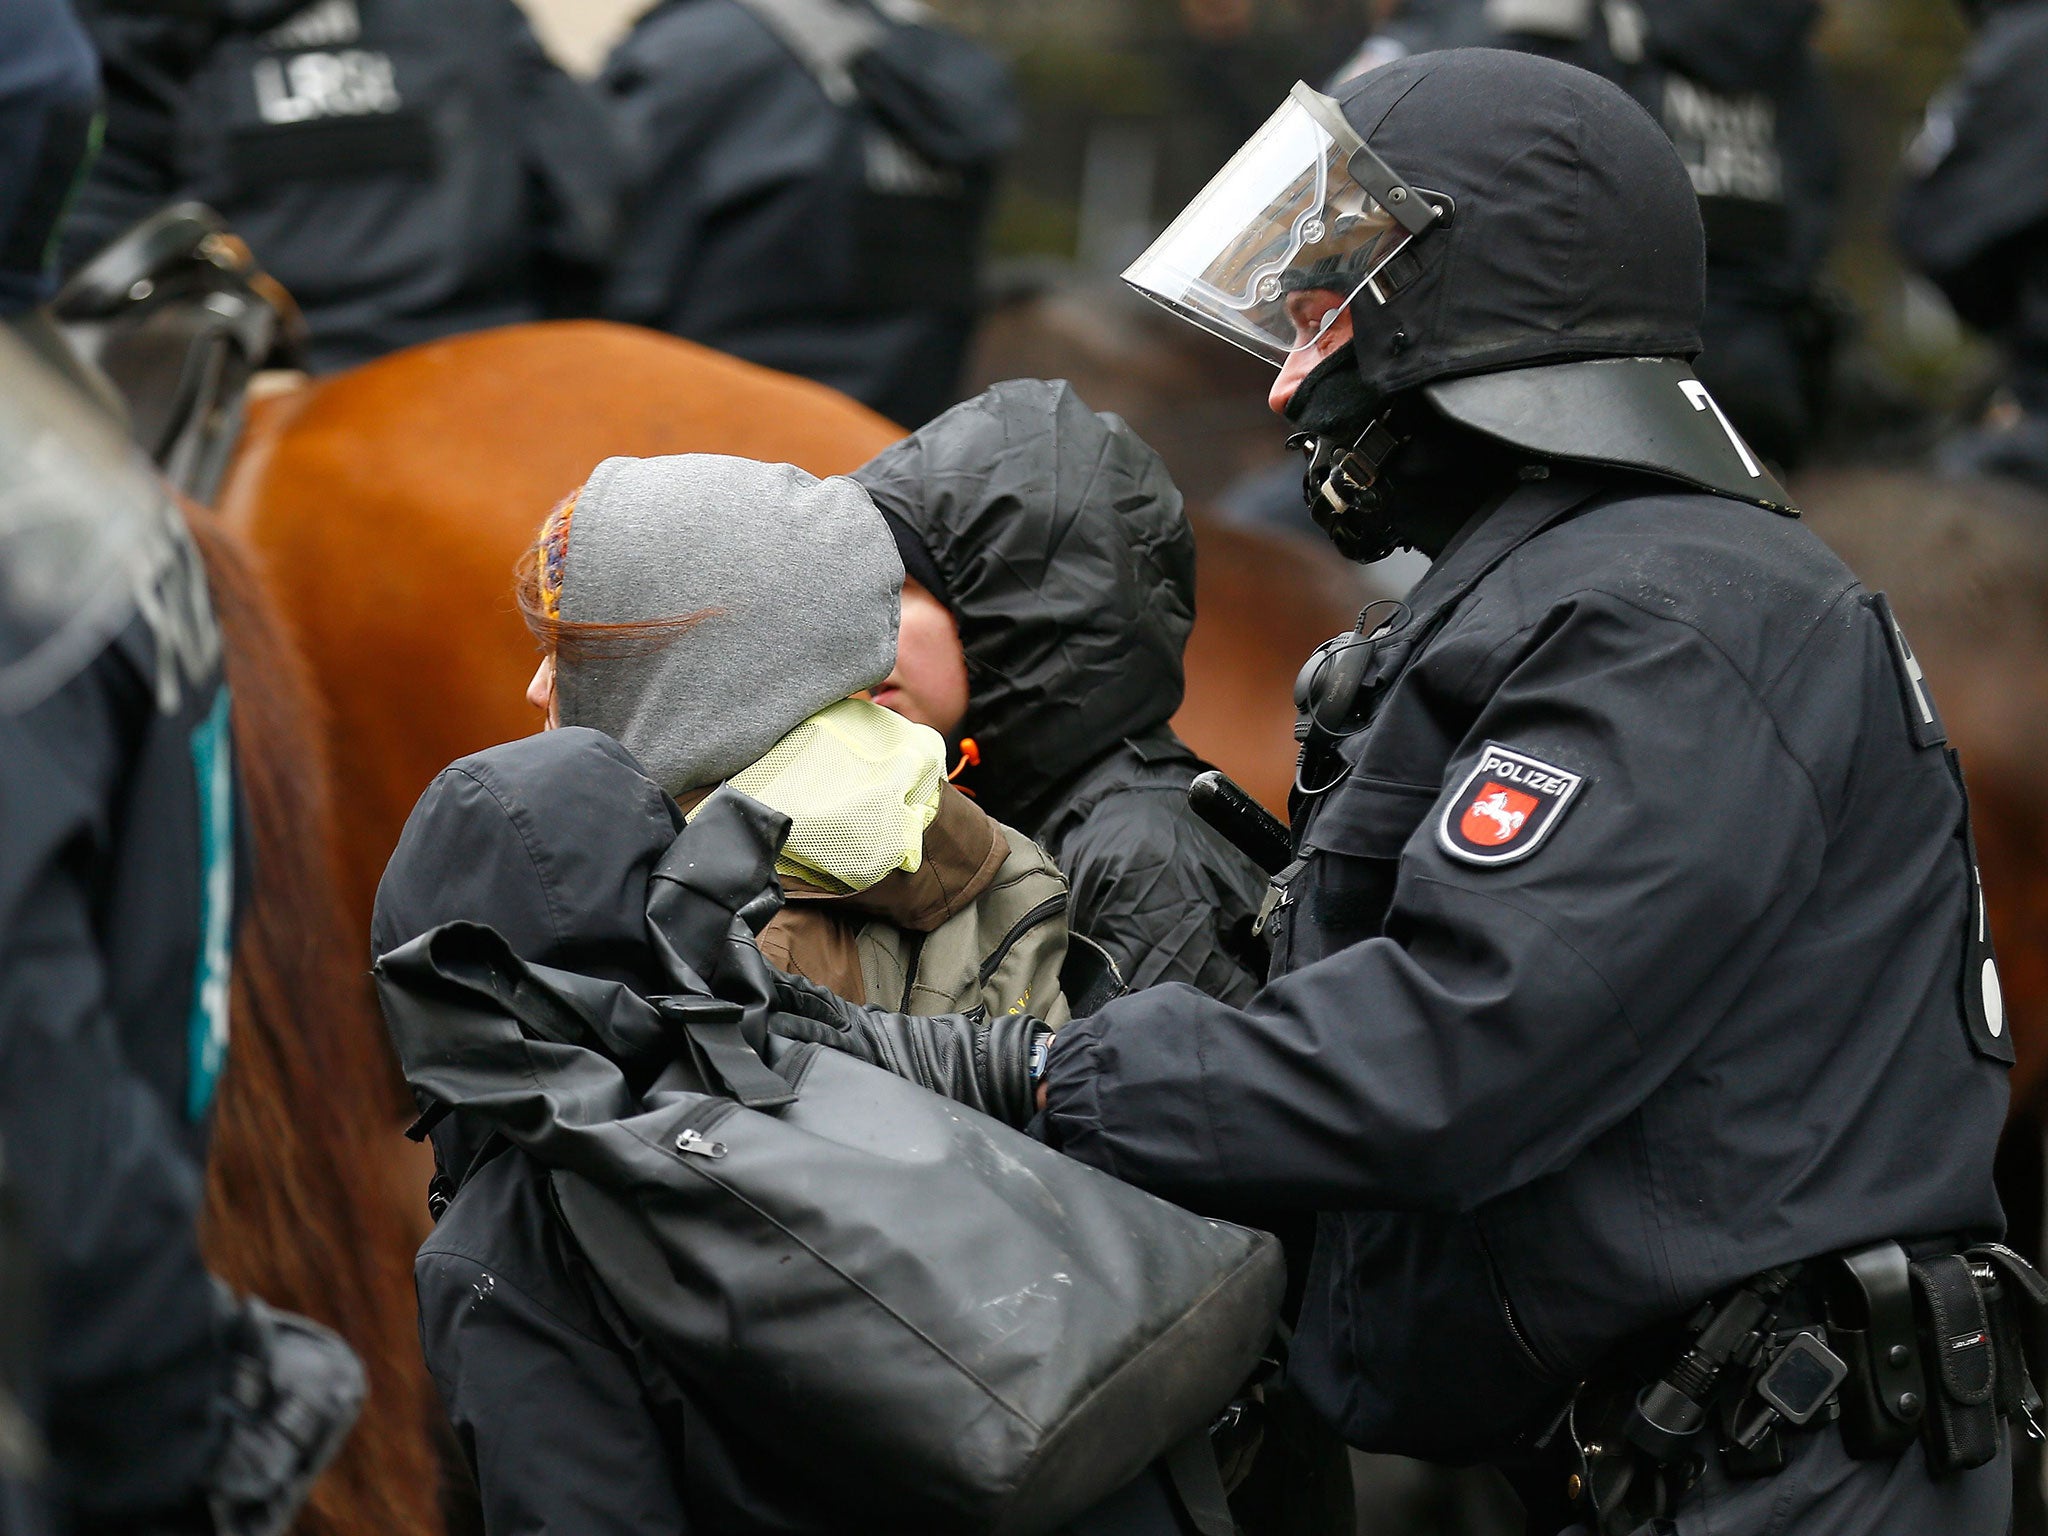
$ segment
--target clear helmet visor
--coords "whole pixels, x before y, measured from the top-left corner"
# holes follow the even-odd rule
[[[1351,146],[1339,144],[1300,99],[1306,88],[1300,86],[1122,276],[1137,290],[1205,328],[1277,365],[1314,342],[1413,236],[1354,180],[1348,166]],[[1330,293],[1345,301],[1332,306]]]

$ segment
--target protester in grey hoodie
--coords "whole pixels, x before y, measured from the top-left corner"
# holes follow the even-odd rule
[[[793,818],[794,827],[778,868],[790,901],[760,937],[770,962],[850,997],[916,1013],[1028,1011],[1057,1025],[1068,1015],[1058,980],[1067,945],[1065,883],[1048,855],[1021,834],[1001,826],[944,781],[945,742],[934,732],[850,695],[877,684],[893,665],[902,567],[885,523],[862,487],[843,477],[820,480],[791,465],[699,454],[603,461],[578,493],[551,514],[521,574],[520,604],[546,652],[528,696],[562,724],[591,726],[618,739],[687,810],[726,779]]]
[[[487,1536],[897,1536],[848,1518],[830,1483],[804,1477],[800,1457],[754,1442],[706,1405],[687,1379],[644,1347],[556,1210],[547,1168],[500,1136],[475,1134],[459,1110],[433,1129],[445,1165],[435,1193],[436,1226],[414,1261],[422,1348],[480,1495]],[[371,938],[381,955],[448,921],[488,923],[523,960],[621,983],[643,994],[668,988],[647,936],[648,878],[682,826],[681,809],[614,739],[574,726],[494,747],[455,762],[430,785],[409,819],[377,892]],[[1165,1487],[1149,1472],[1070,1525],[1064,1536],[1180,1536]]]

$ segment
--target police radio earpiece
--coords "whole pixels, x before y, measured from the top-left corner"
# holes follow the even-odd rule
[[[1337,780],[1312,788],[1302,782],[1302,770],[1312,756],[1363,730],[1363,722],[1354,723],[1366,677],[1379,643],[1406,628],[1412,614],[1406,604],[1396,599],[1380,599],[1362,609],[1353,631],[1326,642],[1312,654],[1297,676],[1293,695],[1298,714],[1294,737],[1301,745],[1294,788],[1297,793],[1311,797],[1327,791]]]

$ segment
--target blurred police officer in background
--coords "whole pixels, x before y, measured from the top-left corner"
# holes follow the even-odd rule
[[[1078,1158],[1201,1210],[1317,1214],[1290,1375],[1353,1446],[1507,1470],[1540,1531],[1999,1535],[2012,1505],[2008,1424],[2036,1416],[2014,1311],[2048,1287],[2006,1248],[1991,1172],[2012,1063],[1958,769],[1925,681],[1888,607],[1797,521],[1782,489],[1685,361],[1699,352],[1707,250],[1694,185],[1660,125],[1611,82],[1530,53],[1459,49],[1392,62],[1325,97],[1302,85],[1125,275],[1141,292],[1279,367],[1270,402],[1301,430],[1318,521],[1354,559],[1416,546],[1434,561],[1404,604],[1379,604],[1305,667],[1291,849],[1266,905],[1272,980],[1241,1007],[1171,984],[1120,997],[1035,1050],[1045,1136]],[[885,1060],[877,1033],[925,1033],[930,1085],[986,1104],[1019,1022],[904,1019],[831,1006],[791,983],[785,1031]]]
[[[641,183],[639,204],[621,244],[605,308],[615,318],[653,326],[749,360],[831,385],[905,426],[917,427],[953,401],[975,316],[981,241],[1000,159],[1016,139],[1020,119],[1005,68],[977,45],[924,19],[923,8],[885,0],[668,0],[643,17],[610,57],[600,81]]]
[[[1908,177],[1898,209],[1897,236],[1907,258],[1938,285],[1962,319],[1991,335],[2005,355],[2004,393],[1987,421],[1944,444],[1940,462],[1950,472],[2006,475],[2048,490],[2048,0],[1979,0],[1966,6],[1979,29],[1958,81],[1936,98],[1907,160]]]
[[[311,331],[310,361],[317,370],[341,368],[445,334],[593,309],[616,230],[622,187],[618,158],[596,99],[547,58],[512,0],[79,0],[102,58],[108,108],[105,145],[64,233],[63,264],[69,272],[137,221],[173,200],[194,198],[215,208],[300,304]]]
[[[352,1423],[364,1386],[355,1357],[327,1330],[230,1294],[204,1270],[196,1237],[209,1109],[225,1057],[239,843],[231,709],[205,577],[179,514],[104,413],[19,339],[24,316],[52,287],[50,254],[58,217],[87,152],[98,92],[91,49],[60,0],[13,0],[0,10],[0,552],[0,1148],[13,1215],[1,1244],[16,1278],[0,1298],[0,1352],[13,1391],[0,1394],[0,1531],[279,1532]]]
[[[1699,197],[1708,250],[1707,299],[1697,371],[1747,440],[1779,467],[1795,467],[1821,427],[1836,324],[1819,286],[1833,228],[1837,168],[1832,113],[1810,43],[1820,6],[1811,0],[1405,0],[1343,74],[1408,54],[1455,46],[1494,46],[1542,53],[1599,73],[1631,92],[1660,123],[1676,145]]]

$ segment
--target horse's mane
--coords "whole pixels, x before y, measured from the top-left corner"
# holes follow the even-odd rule
[[[348,1444],[294,1528],[302,1536],[410,1535],[438,1531],[437,1469],[426,1432],[435,1405],[416,1343],[410,1281],[413,1238],[403,1219],[387,1144],[395,1097],[359,939],[347,920],[338,890],[333,799],[310,676],[243,543],[206,511],[187,509],[222,628],[254,876],[241,921],[234,974],[230,1057],[217,1105],[202,1236],[210,1266],[233,1285],[336,1328],[362,1356],[369,1374],[370,1400]]]

